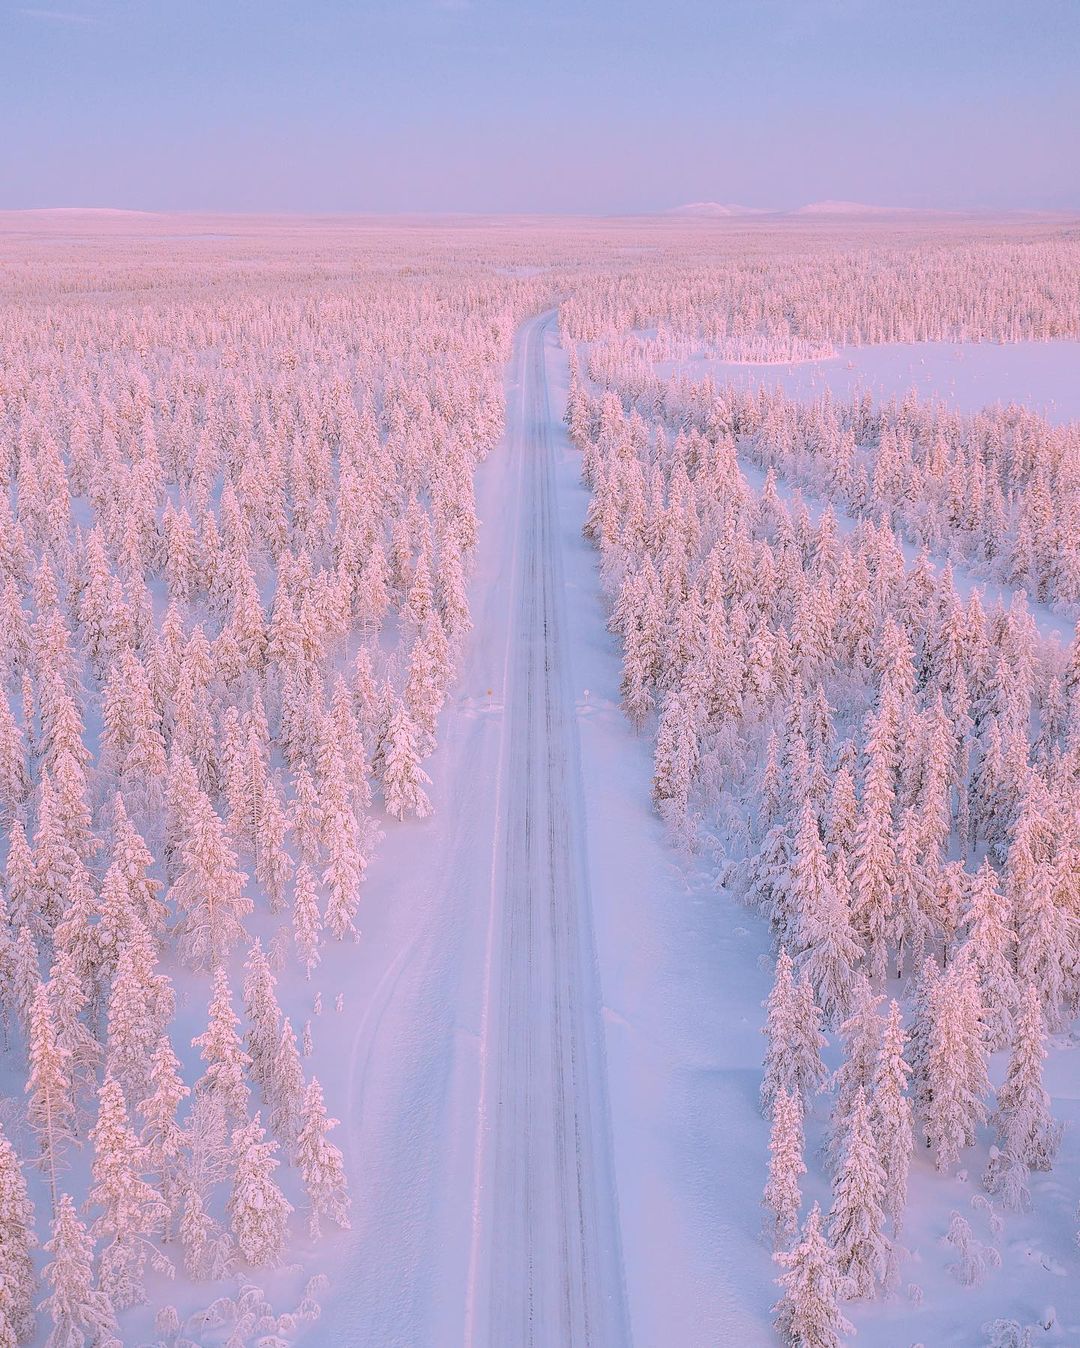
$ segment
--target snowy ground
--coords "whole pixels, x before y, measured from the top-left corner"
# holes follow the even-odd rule
[[[1080,341],[1060,340],[1047,342],[1028,341],[1006,344],[950,342],[893,343],[842,348],[830,359],[781,364],[750,364],[719,361],[701,355],[690,360],[657,362],[656,371],[667,379],[676,369],[698,380],[710,374],[715,381],[746,386],[781,386],[791,397],[806,401],[819,396],[827,389],[844,400],[867,390],[879,401],[894,397],[901,399],[914,387],[921,398],[938,397],[960,413],[974,413],[991,404],[1020,403],[1058,425],[1080,419]]]

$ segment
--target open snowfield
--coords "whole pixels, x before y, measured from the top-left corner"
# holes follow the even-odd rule
[[[827,391],[845,400],[869,392],[877,403],[893,398],[901,402],[912,390],[922,399],[938,398],[957,411],[972,414],[992,404],[1019,404],[1059,425],[1080,420],[1080,341],[1053,340],[1043,342],[987,343],[939,341],[840,347],[832,358],[784,364],[748,364],[716,360],[704,354],[690,360],[657,362],[657,370],[667,379],[678,370],[694,379],[709,375],[718,383],[732,383],[745,387],[780,385],[791,398],[813,400]]]

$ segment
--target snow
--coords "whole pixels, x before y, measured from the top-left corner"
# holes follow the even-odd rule
[[[747,387],[780,385],[789,396],[803,400],[819,397],[827,390],[837,398],[848,399],[868,390],[878,401],[894,397],[900,400],[914,388],[922,399],[937,397],[961,413],[974,413],[991,404],[1019,403],[1060,425],[1080,419],[1080,341],[1058,340],[1043,342],[1027,341],[1007,344],[951,342],[892,343],[842,347],[829,359],[765,365],[719,361],[700,355],[688,361],[658,363],[655,370],[664,379],[677,370],[696,379],[709,375],[716,381]]]

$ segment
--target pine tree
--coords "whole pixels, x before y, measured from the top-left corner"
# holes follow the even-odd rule
[[[185,1132],[187,1163],[181,1176],[182,1208],[178,1231],[188,1275],[198,1280],[221,1277],[232,1260],[232,1238],[220,1228],[209,1211],[213,1187],[230,1176],[233,1159],[230,1146],[226,1110],[221,1100],[212,1093],[194,1094]]]
[[[294,885],[293,933],[298,959],[305,971],[305,977],[310,980],[312,970],[320,961],[319,949],[322,931],[322,922],[314,880],[309,867],[303,862],[297,869]]]
[[[36,1244],[34,1211],[19,1161],[8,1139],[0,1127],[0,1344],[15,1344],[29,1339],[34,1333],[33,1303],[37,1282],[31,1251]]]
[[[929,1062],[934,1016],[934,1006],[937,986],[942,976],[937,963],[929,956],[924,962],[914,983],[912,994],[912,1018],[907,1036],[906,1059],[910,1069],[913,1105],[918,1116],[922,1119],[929,1110],[932,1097],[929,1075]]]
[[[341,1150],[327,1139],[327,1134],[338,1124],[338,1120],[327,1117],[322,1089],[317,1078],[313,1077],[306,1090],[300,1118],[300,1127],[296,1145],[296,1162],[307,1193],[310,1206],[308,1228],[312,1239],[320,1238],[322,1218],[328,1218],[341,1229],[349,1229],[348,1210],[350,1204]]]
[[[235,1169],[232,1188],[227,1203],[231,1226],[240,1254],[247,1263],[254,1266],[269,1266],[279,1264],[286,1243],[289,1216],[294,1211],[272,1178],[280,1163],[275,1157],[277,1144],[263,1142],[265,1134],[257,1114],[253,1121],[235,1129],[232,1138]]]
[[[937,1169],[948,1169],[957,1163],[961,1149],[974,1143],[976,1127],[987,1119],[986,1098],[989,1093],[986,1035],[976,973],[969,960],[957,959],[931,989],[929,1037],[926,1060],[926,1080],[928,1091],[925,1114],[927,1135],[936,1152]]]
[[[323,832],[322,815],[314,783],[306,764],[301,763],[296,773],[293,800],[291,806],[291,821],[293,832],[300,850],[302,861],[309,866],[316,865],[322,848]]]
[[[151,936],[158,942],[164,937],[166,909],[158,896],[162,886],[158,881],[150,877],[149,872],[153,865],[153,858],[144,840],[128,816],[122,794],[118,792],[114,803],[112,861],[125,881],[133,909]]]
[[[762,1201],[769,1214],[769,1232],[775,1246],[784,1242],[798,1231],[798,1216],[802,1200],[798,1179],[807,1172],[803,1157],[802,1101],[798,1093],[790,1093],[782,1088],[776,1094],[773,1101],[773,1116],[769,1147],[770,1153],[769,1175]]]
[[[33,860],[37,900],[35,905],[48,929],[54,929],[63,912],[72,877],[80,866],[80,857],[70,844],[60,813],[59,801],[50,777],[46,774],[41,781],[38,809],[38,827],[34,835]]]
[[[98,1119],[90,1134],[94,1155],[89,1203],[104,1210],[91,1227],[91,1235],[106,1241],[100,1260],[100,1287],[117,1311],[147,1302],[143,1270],[148,1257],[163,1272],[171,1267],[148,1238],[164,1221],[168,1209],[160,1194],[143,1177],[146,1157],[130,1125],[122,1087],[116,1079],[106,1076],[100,1091]]]
[[[108,1296],[94,1286],[92,1268],[94,1247],[69,1195],[60,1195],[51,1237],[44,1247],[53,1257],[42,1272],[51,1294],[38,1307],[49,1315],[52,1327],[45,1348],[83,1348],[87,1343],[99,1348],[118,1345],[114,1310]]]
[[[260,811],[255,830],[255,872],[257,881],[262,885],[270,901],[271,912],[280,912],[283,906],[285,890],[293,871],[293,863],[283,843],[290,826],[279,793],[279,789],[273,780],[269,780],[264,791]]]
[[[239,1021],[232,1007],[232,999],[227,974],[222,967],[215,971],[208,1018],[208,1027],[204,1034],[192,1040],[192,1046],[200,1048],[203,1061],[208,1065],[206,1071],[196,1084],[196,1093],[212,1096],[221,1106],[227,1120],[238,1121],[247,1119],[249,1095],[246,1073],[250,1065],[250,1058],[242,1048],[238,1032]]]
[[[892,915],[896,860],[892,824],[893,795],[889,740],[896,714],[883,696],[881,714],[871,720],[867,749],[868,755],[861,808],[856,834],[853,874],[854,896],[853,919],[858,938],[867,953],[874,981],[880,985],[884,980],[887,949],[886,943]]]
[[[664,699],[655,747],[655,765],[653,781],[653,797],[665,820],[677,830],[684,823],[691,791],[700,767],[700,743],[694,708],[681,689],[672,689]]]
[[[148,1084],[153,1051],[173,1014],[175,998],[171,982],[167,975],[157,972],[157,958],[153,941],[140,920],[133,917],[128,939],[121,952],[108,1003],[108,1028],[106,1044],[106,1069],[122,1086],[128,1098],[138,1099]]]
[[[40,981],[40,958],[37,944],[29,927],[23,924],[18,930],[17,936],[10,949],[10,982],[9,999],[25,1032],[29,1035],[30,1019],[34,994]]]
[[[46,913],[41,908],[34,860],[22,822],[14,819],[8,832],[8,850],[4,876],[10,925],[15,929],[25,926],[36,936],[44,936],[49,929]]]
[[[98,902],[98,921],[93,930],[93,961],[95,1009],[99,1011],[108,994],[108,989],[117,969],[122,951],[126,948],[138,919],[134,913],[129,889],[120,868],[114,864],[109,867],[103,880]]]
[[[869,981],[863,973],[852,982],[851,1013],[839,1028],[844,1058],[833,1076],[832,1085],[837,1092],[833,1112],[834,1126],[829,1139],[827,1154],[834,1170],[841,1158],[846,1144],[849,1120],[857,1093],[861,1090],[870,1098],[874,1075],[882,1040],[882,1021],[878,1011],[885,997],[873,993]]]
[[[829,1231],[839,1270],[846,1278],[846,1294],[853,1299],[872,1297],[878,1284],[885,1281],[890,1243],[885,1233],[885,1172],[879,1159],[865,1092],[860,1087],[856,1092],[848,1119],[845,1151],[833,1183],[834,1198],[829,1218]]]
[[[850,885],[844,853],[838,853],[834,877],[827,876],[825,852],[807,804],[801,838],[806,830],[815,857],[814,878],[798,897],[800,950],[795,968],[810,982],[827,1023],[834,1023],[846,1014],[850,1006],[856,970],[864,954],[854,935],[851,919]]]
[[[1054,863],[1039,860],[1035,865],[1017,918],[1019,929],[1017,971],[1020,983],[1037,987],[1043,1002],[1047,1021],[1052,1029],[1065,1025],[1067,993],[1073,979],[1072,970],[1077,960],[1078,938],[1080,920],[1055,898],[1057,872]]]
[[[404,705],[399,699],[394,699],[383,735],[377,762],[387,810],[392,815],[402,821],[408,813],[422,820],[431,813],[431,806],[423,787],[431,781],[420,765],[421,759],[416,729]],[[335,827],[332,822],[330,828],[331,846]]]
[[[267,1094],[271,1109],[269,1124],[271,1130],[287,1147],[295,1142],[300,1123],[300,1113],[303,1102],[305,1083],[296,1040],[290,1021],[285,1017],[272,1060],[267,1086]]]
[[[256,940],[245,965],[247,973],[243,989],[245,1013],[248,1023],[245,1041],[250,1064],[250,1077],[266,1091],[272,1078],[274,1058],[277,1051],[280,1021],[280,1011],[275,993],[276,981],[260,942]]]
[[[25,738],[12,713],[8,699],[0,685],[0,818],[6,826],[12,824],[19,816],[29,793],[30,785]]]
[[[67,1054],[68,1071],[73,1089],[88,1086],[94,1079],[101,1056],[101,1047],[81,1018],[89,1000],[73,958],[61,948],[58,952],[51,971],[48,992],[54,1019],[54,1027],[57,1045]],[[73,1107],[78,1099],[73,1099]]]
[[[988,1045],[993,1052],[1007,1043],[1012,1033],[1012,1010],[1017,994],[1012,957],[1015,935],[1008,919],[1007,905],[997,886],[995,873],[987,859],[968,885],[969,903],[963,919],[967,934],[966,951],[978,974],[981,995],[985,1009]]]
[[[191,1093],[180,1077],[180,1065],[167,1035],[162,1035],[153,1053],[149,1072],[150,1087],[148,1096],[138,1104],[137,1109],[143,1123],[140,1140],[146,1151],[148,1169],[157,1176],[157,1186],[166,1208],[162,1221],[162,1236],[165,1241],[170,1240],[172,1223],[180,1206],[183,1187],[184,1134],[178,1120],[179,1106]]]
[[[27,1118],[38,1139],[42,1167],[48,1176],[54,1214],[58,1197],[56,1178],[68,1147],[75,1139],[75,1114],[68,1052],[58,1043],[55,1023],[46,984],[39,984],[34,994],[30,1014],[29,1059],[30,1068],[25,1090],[28,1095]]]
[[[1005,1080],[998,1093],[996,1108],[992,1116],[998,1135],[996,1154],[992,1153],[985,1183],[990,1192],[1003,1192],[1008,1207],[1021,1208],[1027,1205],[1027,1175],[1030,1170],[1050,1171],[1060,1142],[1062,1127],[1052,1119],[1049,1096],[1042,1085],[1042,1063],[1048,1054],[1045,1047],[1046,1033],[1038,990],[1028,984],[1021,994],[1016,1027],[1016,1037]]]
[[[174,931],[182,959],[198,968],[207,969],[218,965],[244,936],[242,918],[252,911],[254,905],[244,893],[245,875],[238,870],[236,856],[227,843],[224,825],[213,809],[207,796],[200,792],[195,798],[182,845],[182,870],[170,894],[182,913]]]
[[[894,999],[889,1006],[871,1091],[872,1120],[885,1177],[885,1211],[890,1220],[891,1235],[894,1239],[899,1235],[907,1196],[908,1179],[913,1145],[912,1106],[905,1092],[910,1070],[904,1058],[904,1034],[899,1004]]]
[[[773,1257],[787,1271],[777,1280],[784,1293],[774,1308],[776,1328],[790,1348],[842,1348],[842,1336],[856,1332],[839,1309],[842,1281],[835,1254],[822,1232],[820,1208],[815,1203],[804,1226],[801,1238],[790,1252],[779,1252]]]
[[[768,1040],[761,1090],[762,1110],[768,1115],[778,1089],[797,1093],[803,1101],[820,1086],[827,1073],[820,1054],[827,1041],[821,1031],[822,1013],[814,1001],[812,988],[806,981],[795,985],[790,957],[782,950],[778,957],[774,987],[766,1003],[767,1019],[764,1031]]]

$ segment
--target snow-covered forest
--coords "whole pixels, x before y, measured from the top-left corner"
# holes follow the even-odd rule
[[[568,979],[571,1051],[599,1066],[594,1087],[556,1068],[554,1093],[586,1096],[604,1157],[576,1183],[610,1187],[613,1231],[597,1235],[628,1305],[626,1342],[659,1343],[638,1308],[675,1299],[664,1257],[642,1271],[649,1202],[626,1199],[659,1159],[621,1117],[635,1052],[604,1068],[615,1008],[646,1028],[657,1006],[626,991],[623,966],[654,957],[669,896],[644,888],[631,906],[608,893],[619,839],[592,824],[590,717],[632,765],[603,788],[662,821],[656,864],[700,899],[712,931],[736,915],[772,990],[733,1009],[762,1034],[751,1081],[757,1118],[728,1119],[738,1158],[688,1128],[673,1099],[653,1106],[700,1173],[750,1171],[755,1198],[724,1209],[756,1300],[738,1332],[747,1344],[966,1344],[998,1348],[1078,1342],[1080,890],[1080,428],[1010,404],[962,414],[943,396],[812,398],[694,377],[692,357],[767,365],[881,342],[1080,342],[1080,236],[1051,223],[847,224],[670,221],[406,225],[6,217],[0,244],[0,1346],[461,1342],[460,1323],[431,1334],[428,1305],[462,1304],[466,1341],[484,1343],[483,1278],[497,1279],[499,1156],[546,1116],[533,1095],[503,1112],[511,1063],[514,1017],[547,1014],[542,980]],[[552,894],[572,860],[582,911],[519,1008],[499,957],[496,873],[533,817],[512,783],[539,779],[542,745],[514,755],[513,633],[495,604],[516,583],[597,596],[594,608],[518,607],[520,646],[544,626],[546,735],[580,763],[548,757],[548,795],[584,781],[580,847],[547,802]],[[451,1255],[409,1321],[373,1304],[411,1301],[425,1228],[470,1233],[467,1275]],[[326,1310],[378,1245],[397,1276],[328,1323]],[[721,1235],[684,1224],[706,1287]],[[445,1113],[433,1090],[451,1055],[468,1060]],[[718,960],[697,989],[703,1012],[734,972]],[[552,480],[513,473],[544,449]],[[379,1058],[404,1101],[378,1096]],[[560,1259],[591,1268],[586,1220],[579,1249]],[[709,1342],[724,1342],[724,1315],[708,1311]],[[413,1129],[422,1161],[396,1166]],[[605,698],[604,657],[622,680]],[[421,967],[414,1001],[401,970]]]

